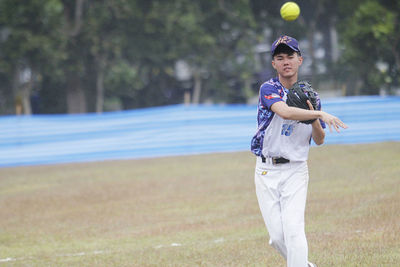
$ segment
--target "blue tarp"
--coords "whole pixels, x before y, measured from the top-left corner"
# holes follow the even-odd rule
[[[203,105],[193,106],[175,105],[169,106],[99,114],[59,115],[5,116],[0,117],[0,166],[14,166],[120,159],[127,159],[216,152],[239,151],[249,150],[250,141],[256,129],[256,117],[257,109],[255,105]],[[367,96],[363,97],[346,97],[323,100],[323,109],[341,118],[350,127],[339,134],[327,131],[326,144],[365,143],[385,141],[400,141],[400,97],[388,97]]]

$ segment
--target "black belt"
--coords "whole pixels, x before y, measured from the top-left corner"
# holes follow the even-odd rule
[[[287,159],[282,157],[272,157],[271,159],[273,164],[283,164],[288,163],[291,161]],[[262,163],[266,163],[266,159],[263,155],[261,156],[262,162]]]

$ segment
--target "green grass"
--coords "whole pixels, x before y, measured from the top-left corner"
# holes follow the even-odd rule
[[[268,244],[268,236],[258,206],[254,190],[254,177],[255,157],[247,152],[150,159],[10,168],[0,168],[0,266],[285,266],[283,259]],[[309,246],[309,258],[321,266],[400,266],[400,142],[374,144],[313,147],[310,153],[310,180],[306,214],[306,229]]]

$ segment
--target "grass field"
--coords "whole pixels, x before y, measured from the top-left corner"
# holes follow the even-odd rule
[[[0,266],[286,266],[283,260],[268,244],[268,235],[256,201],[253,173],[256,159],[248,152],[241,152],[152,159],[9,168],[0,168]],[[309,246],[309,258],[321,266],[400,266],[400,142],[374,144],[313,147],[310,153],[310,182],[306,213],[306,229]]]

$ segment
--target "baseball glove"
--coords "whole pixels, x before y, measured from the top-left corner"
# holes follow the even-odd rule
[[[287,94],[287,98],[286,103],[290,106],[296,107],[304,109],[309,109],[309,107],[307,103],[307,100],[309,100],[313,106],[314,110],[319,110],[319,100],[320,102],[318,95],[314,90],[311,85],[308,81],[297,81],[288,92]],[[299,121],[306,124],[310,124],[316,120],[314,118],[313,120],[301,121]]]

